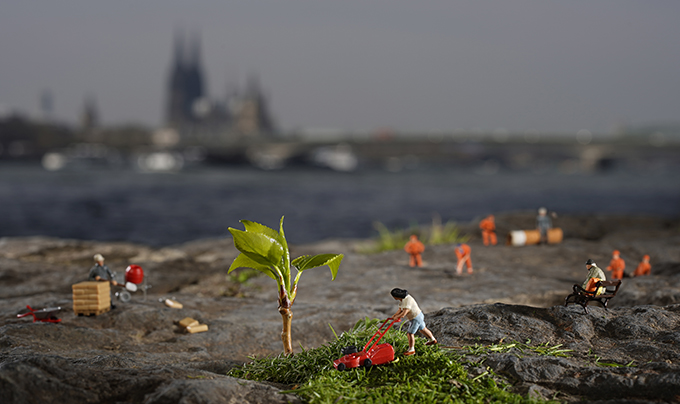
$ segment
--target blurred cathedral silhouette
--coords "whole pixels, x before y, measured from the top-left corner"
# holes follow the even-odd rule
[[[225,92],[224,100],[212,100],[207,97],[206,82],[201,61],[201,46],[199,34],[195,34],[187,39],[181,31],[176,31],[174,41],[174,53],[171,64],[167,91],[166,124],[182,133],[191,132],[227,132],[236,137],[270,135],[275,132],[275,127],[268,108],[268,102],[261,89],[258,77],[251,74],[244,89],[231,89]]]

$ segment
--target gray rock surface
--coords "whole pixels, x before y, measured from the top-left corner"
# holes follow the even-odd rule
[[[293,256],[337,251],[346,255],[335,282],[326,268],[304,272],[293,311],[293,344],[295,349],[316,347],[333,338],[330,324],[337,333],[348,329],[362,317],[384,318],[397,310],[389,291],[395,287],[407,288],[427,314],[425,319],[443,347],[516,341],[555,345],[574,350],[565,358],[514,351],[484,355],[478,370],[470,366],[471,375],[488,368],[511,381],[518,392],[568,401],[615,402],[655,402],[680,400],[680,223],[652,218],[600,217],[564,217],[554,222],[566,231],[562,245],[513,248],[508,246],[484,247],[476,235],[470,242],[475,273],[456,277],[453,245],[427,246],[424,268],[412,269],[403,250],[364,256],[355,252],[366,240],[329,240],[302,246],[291,246]],[[277,394],[280,387],[237,380],[224,376],[230,368],[253,356],[275,355],[283,351],[280,340],[281,320],[276,308],[276,286],[268,277],[256,277],[240,285],[225,273],[237,252],[229,239],[204,240],[158,249],[127,243],[108,243],[35,237],[0,239],[0,403],[69,402],[192,403],[225,402],[267,403],[297,401],[295,396]],[[72,310],[71,285],[86,279],[95,252],[105,255],[107,264],[121,276],[128,264],[142,265],[152,287],[145,302],[141,292],[134,293],[130,303],[116,302],[117,308],[96,317],[75,316]],[[590,257],[606,268],[612,249],[620,250],[630,273],[644,253],[652,256],[652,277],[626,278],[608,313],[595,304],[586,315],[580,306],[561,306],[573,283],[581,283],[586,273],[583,263]],[[60,306],[61,324],[42,323],[16,317],[28,304],[35,309]],[[496,215],[500,238],[510,229],[527,229],[533,227],[533,214]],[[175,322],[190,316],[209,326],[208,332],[187,335]],[[185,306],[181,309],[171,309],[158,300],[173,297]],[[477,235],[476,222],[462,226]],[[604,363],[631,366],[598,366]]]
[[[680,332],[680,305],[665,306],[640,306],[609,310],[593,309],[590,314],[583,314],[579,306],[542,308],[497,303],[492,305],[476,305],[460,308],[446,308],[425,316],[428,326],[439,339],[440,345],[455,347],[473,344],[496,344],[502,341],[530,342],[531,345],[561,346],[572,351],[567,357],[535,356],[514,348],[511,353],[492,353],[485,357],[484,365],[488,366],[521,386],[526,384],[540,386],[543,390],[540,394],[548,399],[558,392],[563,395],[593,398],[626,399],[630,398],[673,401],[680,397],[680,347],[678,339]]]

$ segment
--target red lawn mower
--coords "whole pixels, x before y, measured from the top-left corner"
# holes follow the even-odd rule
[[[340,371],[361,366],[368,368],[373,365],[379,365],[388,363],[394,361],[394,349],[389,343],[377,344],[380,340],[395,323],[400,321],[400,319],[393,320],[385,329],[384,327],[390,320],[389,318],[382,323],[377,331],[364,347],[362,351],[358,352],[356,346],[343,347],[342,352],[344,356],[334,361],[334,367]]]

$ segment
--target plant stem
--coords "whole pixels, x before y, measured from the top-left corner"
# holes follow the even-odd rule
[[[279,312],[282,317],[283,327],[281,335],[285,355],[290,355],[293,353],[292,344],[292,320],[293,314],[290,308],[283,307],[279,307]]]

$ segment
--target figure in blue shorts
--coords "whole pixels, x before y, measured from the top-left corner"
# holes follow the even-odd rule
[[[406,356],[413,355],[415,352],[414,346],[415,342],[415,337],[414,335],[418,330],[428,338],[426,345],[432,345],[437,344],[437,341],[429,329],[427,329],[424,320],[424,316],[417,303],[413,297],[404,289],[395,288],[390,292],[392,297],[400,302],[398,312],[389,318],[392,319],[401,319],[406,316],[410,322],[407,333],[409,344],[409,349],[403,354]]]

